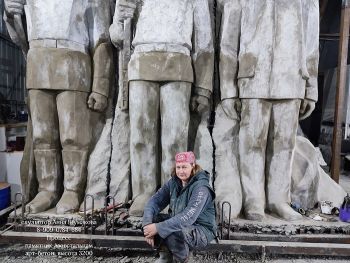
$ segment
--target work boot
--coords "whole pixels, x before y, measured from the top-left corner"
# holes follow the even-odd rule
[[[47,150],[34,150],[34,154],[36,167],[36,172],[39,188],[38,193],[33,200],[26,205],[25,209],[27,213],[39,213],[47,210],[51,208],[56,204],[61,193],[62,176],[61,169],[61,156],[57,150],[53,149],[49,149]]]
[[[299,213],[297,212],[287,203],[281,203],[279,204],[269,204],[268,207],[269,211],[270,211],[283,219],[289,221],[293,221],[300,220],[304,217]]]
[[[87,151],[71,150],[63,150],[62,153],[63,162],[64,178],[64,191],[62,196],[56,206],[56,214],[63,214],[72,213],[78,211],[80,204],[82,201],[85,190],[87,174],[87,163],[88,153]]]
[[[171,262],[176,263],[192,263],[196,262],[194,260],[193,254],[190,250],[188,257],[186,259],[182,260],[178,259],[175,257],[173,257],[173,261]]]
[[[160,257],[154,262],[156,263],[172,263],[173,261],[173,257],[171,253],[167,250],[166,251],[164,250],[165,251],[160,251],[159,254]]]

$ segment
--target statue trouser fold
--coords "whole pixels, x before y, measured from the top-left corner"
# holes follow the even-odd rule
[[[131,81],[129,94],[130,112],[130,150],[132,182],[133,203],[130,210],[130,214],[136,216],[142,216],[144,206],[160,184],[166,182],[170,177],[170,173],[173,166],[175,153],[179,151],[186,151],[187,147],[189,120],[190,118],[189,109],[189,104],[191,93],[191,83],[185,82],[169,82]],[[159,173],[158,163],[161,163],[161,183],[157,175]],[[161,156],[158,156],[158,148],[160,148]]]
[[[256,220],[262,220],[264,216],[265,202],[265,195],[268,210],[282,218],[289,220],[295,220],[300,218],[300,214],[296,213],[290,206],[290,196],[291,174],[292,160],[296,137],[300,104],[300,99],[278,100],[254,99],[242,99],[242,107],[239,137],[240,169],[242,184],[245,215],[247,219]]]
[[[35,197],[26,207],[26,212],[31,213],[38,213],[46,210],[54,206],[57,202],[60,196],[61,192],[61,188],[60,186],[62,181],[61,162],[61,156],[60,152],[56,149],[44,149],[40,150],[34,150],[34,154],[38,184],[39,186],[38,193]]]
[[[91,139],[90,115],[91,113],[86,104],[88,93],[75,91],[29,90],[30,102],[30,107],[33,125],[33,138],[36,166],[38,175],[39,189],[39,193],[28,206],[37,208],[32,212],[38,213],[47,210],[56,204],[60,197],[60,200],[57,205],[57,213],[64,213],[73,212],[78,210],[84,192],[86,179],[89,144]],[[49,198],[46,188],[51,190],[55,198]],[[63,169],[64,191],[62,198],[61,191],[63,184],[61,173]],[[52,200],[43,202],[43,199]]]
[[[56,206],[58,214],[68,213],[77,211],[82,201],[84,191],[86,182],[88,151],[70,150],[63,150],[62,155],[64,171],[64,191],[62,196],[60,200]]]
[[[214,182],[216,197],[216,202],[218,203],[219,215],[221,215],[221,210],[223,202],[229,202],[231,205],[231,218],[236,218],[240,214],[242,206],[242,196],[241,183],[239,173],[238,139],[239,129],[239,119],[233,119],[226,115],[220,103],[216,108],[215,123],[213,131],[213,139],[215,146],[215,163],[216,177]],[[224,216],[228,219],[228,207],[224,207],[225,212]]]

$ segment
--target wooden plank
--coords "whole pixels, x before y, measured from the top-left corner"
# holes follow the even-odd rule
[[[350,244],[316,243],[294,242],[264,241],[229,240],[219,241],[219,244],[211,244],[201,251],[203,252],[210,253],[226,252],[231,253],[244,253],[273,255],[308,256],[325,256],[350,257]],[[91,244],[97,248],[104,247],[128,249],[152,250],[152,248],[147,245],[143,237],[117,236],[83,235],[84,234],[74,235],[54,234],[55,240],[50,240],[50,235],[42,233],[33,233],[9,231],[0,236],[0,243],[27,244],[53,244],[57,243],[62,244]]]
[[[331,174],[332,178],[335,182],[339,183],[341,150],[342,134],[343,113],[345,92],[346,80],[347,69],[348,49],[349,38],[350,16],[350,11],[349,0],[343,0],[341,16],[340,40],[339,43],[338,66],[337,71],[337,84],[336,97],[334,119],[333,139],[332,146]]]

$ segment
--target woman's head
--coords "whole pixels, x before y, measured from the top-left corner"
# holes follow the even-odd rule
[[[194,174],[200,170],[200,168],[195,162],[195,156],[193,152],[180,152],[182,153],[177,153],[175,157],[175,167],[174,172],[179,179],[184,183],[187,183]]]

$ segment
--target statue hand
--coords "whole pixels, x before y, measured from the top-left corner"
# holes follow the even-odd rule
[[[118,4],[118,17],[119,21],[123,21],[129,18],[133,18],[136,7],[136,3],[132,1],[128,0],[120,0]]]
[[[228,117],[234,120],[239,120],[240,118],[241,107],[241,103],[239,99],[237,98],[229,98],[231,99],[226,99],[222,100],[221,105],[223,109],[223,110]]]
[[[91,109],[99,112],[103,112],[107,106],[108,101],[106,96],[105,98],[105,96],[95,92],[92,92],[89,97],[88,100],[88,107]]]
[[[122,46],[124,38],[123,26],[122,25],[117,23],[113,23],[109,28],[110,38],[114,46],[118,48]]]
[[[14,15],[22,15],[24,12],[24,0],[4,0],[5,5],[5,9],[7,13],[13,16]]]
[[[209,110],[210,103],[209,98],[206,97],[201,95],[195,94],[191,99],[191,109],[193,112],[197,112],[197,113],[201,114]]]
[[[121,47],[125,38],[124,33],[123,22],[128,19],[132,19],[134,17],[134,13],[136,8],[136,4],[132,1],[121,0],[120,2],[119,0],[118,6],[117,19],[115,19],[109,29],[110,37],[112,42],[117,48]]]
[[[305,99],[303,100],[302,100],[299,113],[299,120],[303,120],[310,116],[313,111],[315,108],[315,101],[309,100],[310,99]]]

